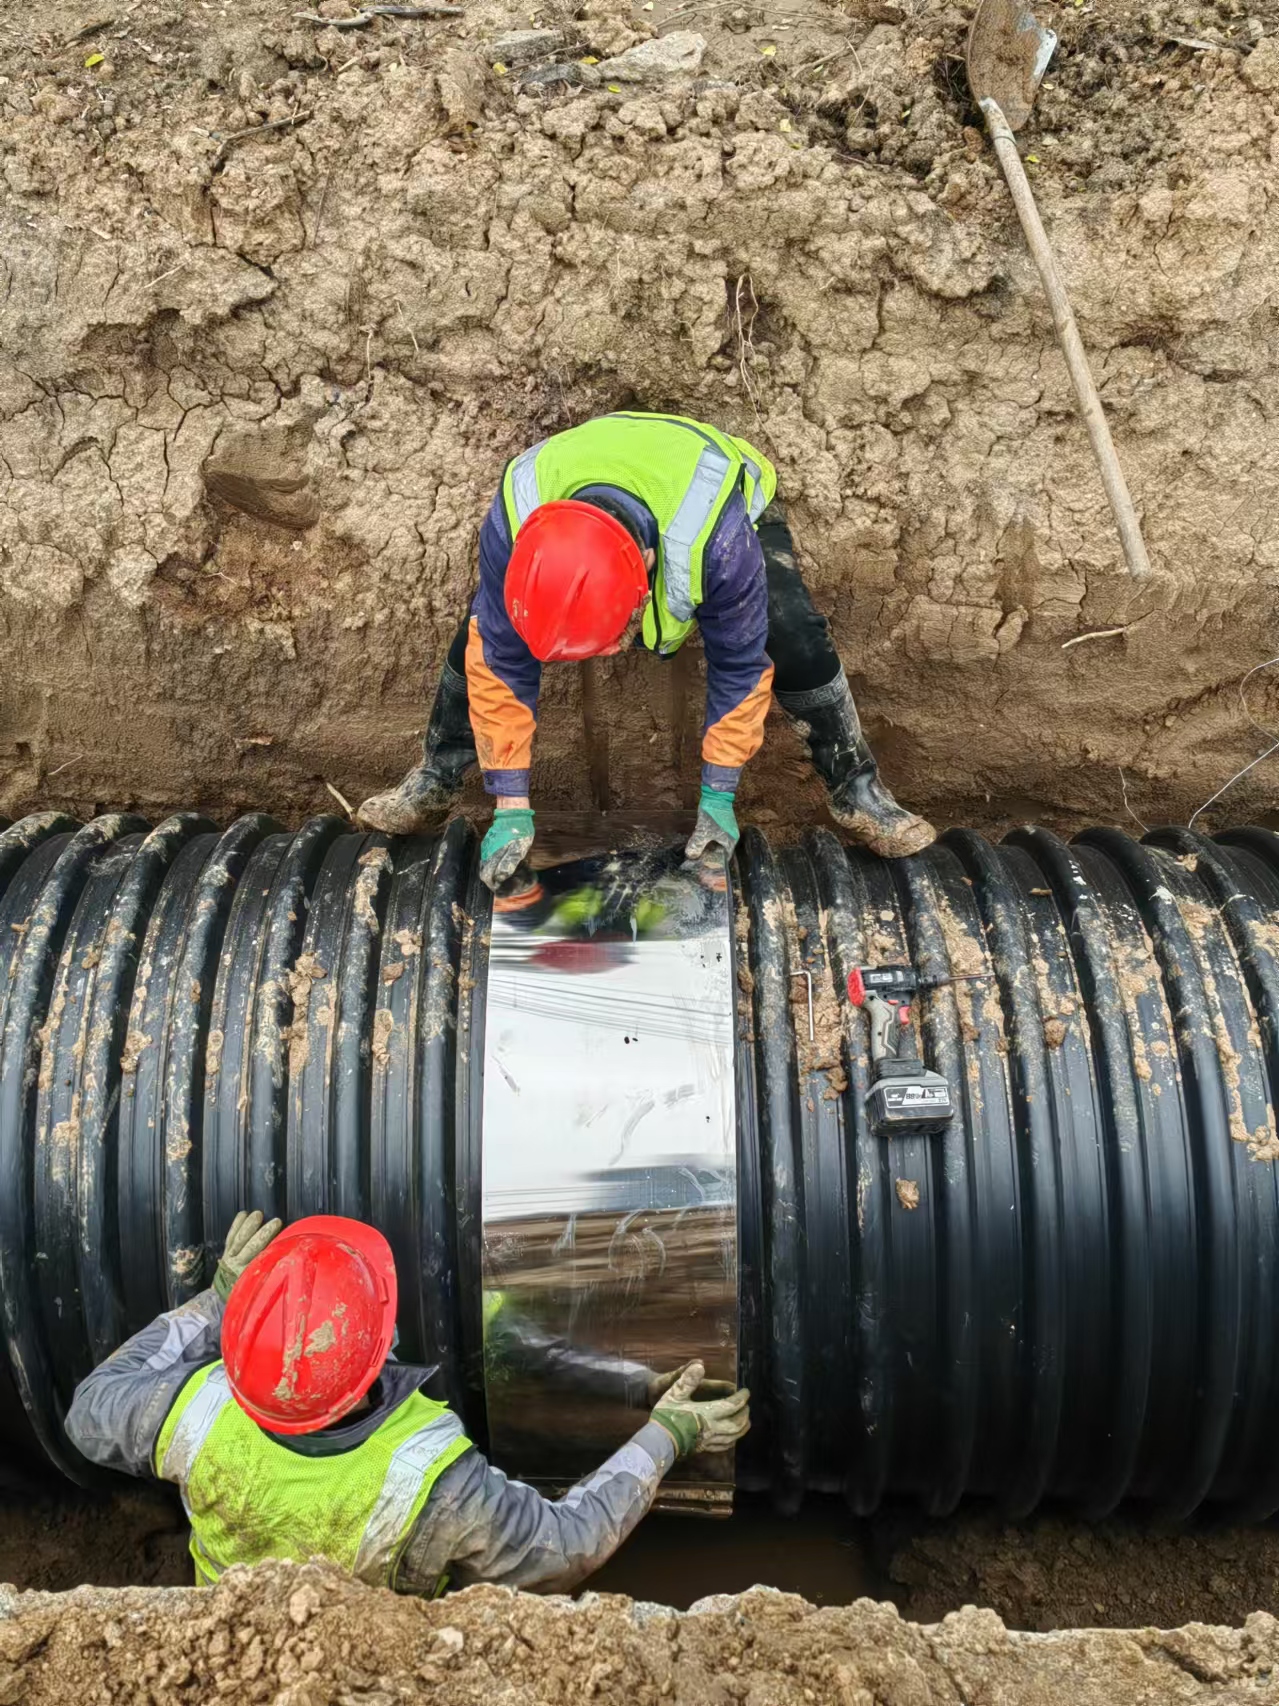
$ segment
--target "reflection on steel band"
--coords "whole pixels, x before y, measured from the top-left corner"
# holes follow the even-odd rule
[[[548,1485],[567,1485],[595,1468],[642,1423],[654,1400],[653,1377],[698,1356],[710,1379],[737,1378],[737,1262],[733,1000],[729,900],[724,873],[683,866],[677,852],[588,858],[539,872],[532,889],[494,904],[485,1017],[483,1117],[483,1253],[485,1378],[491,1451],[508,1471]],[[664,1502],[716,1507],[731,1499],[732,1457],[697,1457],[668,1477]]]

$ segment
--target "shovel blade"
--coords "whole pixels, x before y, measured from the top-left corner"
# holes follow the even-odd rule
[[[1054,31],[1040,24],[1023,0],[981,0],[970,30],[966,54],[969,84],[978,105],[989,99],[998,105],[1013,132],[1021,128],[1029,118],[1037,90],[1059,40]]]

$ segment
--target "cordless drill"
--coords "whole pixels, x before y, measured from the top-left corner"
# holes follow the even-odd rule
[[[925,1067],[916,1051],[910,1006],[918,987],[913,968],[903,965],[857,968],[849,973],[847,984],[849,1000],[855,1007],[866,1007],[870,1023],[872,1082],[866,1100],[866,1111],[872,1133],[880,1137],[926,1135],[944,1129],[955,1113],[947,1079]]]

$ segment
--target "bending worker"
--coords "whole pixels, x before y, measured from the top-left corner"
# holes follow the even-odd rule
[[[366,799],[357,815],[369,827],[390,834],[414,833],[452,800],[477,757],[497,810],[482,847],[482,875],[491,888],[510,876],[534,842],[529,777],[542,664],[614,654],[632,643],[669,658],[699,626],[706,656],[707,689],[700,810],[687,855],[696,859],[710,846],[731,854],[738,837],[734,801],[742,767],[760,748],[770,695],[803,727],[834,818],[873,851],[892,858],[918,852],[935,838],[930,824],[900,806],[879,778],[837,653],[796,566],[791,535],[775,496],[776,470],[745,441],[680,417],[630,412],[603,416],[545,440],[512,461],[480,531],[480,584],[444,665],[424,741],[423,759],[394,790]]]
[[[188,1515],[198,1583],[210,1584],[230,1565],[322,1557],[368,1583],[431,1597],[451,1585],[486,1581],[545,1591],[566,1591],[606,1561],[649,1509],[663,1476],[682,1456],[729,1449],[749,1428],[747,1391],[699,1402],[695,1395],[705,1372],[699,1362],[648,1380],[653,1416],[600,1469],[556,1503],[489,1466],[466,1438],[456,1414],[420,1390],[433,1371],[400,1363],[392,1356],[398,1287],[390,1247],[379,1231],[334,1215],[303,1218],[286,1229],[256,1213],[236,1215],[211,1287],[133,1336],[78,1386],[66,1420],[67,1436],[88,1459],[109,1468],[176,1481]]]

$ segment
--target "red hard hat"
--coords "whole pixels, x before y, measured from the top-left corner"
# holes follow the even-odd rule
[[[543,661],[570,661],[606,654],[615,649],[632,616],[649,594],[648,575],[642,552],[624,526],[612,516],[588,503],[569,500],[544,503],[534,510],[518,531],[505,578],[505,605],[511,621],[535,657]]]
[[[371,1226],[347,1217],[320,1215],[303,1218],[284,1229],[247,1267],[231,1291],[222,1328],[223,1358],[232,1395],[253,1421],[269,1431],[286,1435],[311,1433],[341,1418],[369,1389],[384,1364],[394,1336],[397,1302],[397,1281],[391,1249],[384,1236]]]
[[[607,971],[619,963],[616,945],[593,939],[588,941],[570,940],[544,942],[529,955],[529,964],[545,969],[572,975],[585,974]]]

